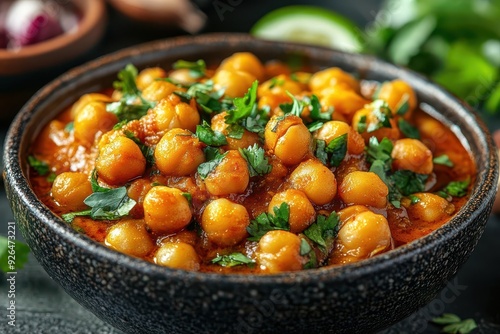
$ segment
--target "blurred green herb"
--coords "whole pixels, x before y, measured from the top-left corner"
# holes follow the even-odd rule
[[[441,316],[433,318],[432,321],[434,323],[443,326],[442,331],[443,333],[456,334],[466,334],[470,333],[477,328],[476,322],[471,318],[463,320],[455,314],[446,313]]]

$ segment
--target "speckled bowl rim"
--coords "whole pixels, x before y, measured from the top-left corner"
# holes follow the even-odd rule
[[[382,61],[370,56],[345,53],[324,48],[289,43],[258,40],[246,34],[238,34],[216,33],[191,37],[180,37],[152,42],[125,49],[97,59],[70,70],[42,88],[26,103],[12,123],[7,135],[4,151],[5,179],[19,195],[24,205],[28,207],[31,213],[66,241],[86,250],[107,261],[135,269],[145,275],[149,275],[212,283],[223,281],[227,283],[244,283],[271,284],[310,283],[330,280],[355,279],[362,276],[371,274],[388,267],[396,265],[431,249],[436,245],[458,234],[483,211],[487,209],[488,201],[497,191],[498,161],[492,138],[486,126],[472,108],[424,77],[416,73]],[[299,52],[303,50],[311,50],[319,52],[329,52],[339,57],[350,57],[349,63],[358,66],[366,62],[404,80],[411,79],[413,87],[425,91],[425,87],[431,85],[434,97],[446,102],[450,109],[460,110],[475,127],[477,135],[485,149],[484,159],[490,168],[478,172],[470,199],[449,222],[428,235],[408,244],[372,258],[352,264],[336,267],[325,267],[316,269],[269,275],[226,274],[191,272],[164,267],[122,254],[94,241],[73,229],[38,200],[25,176],[21,164],[23,160],[19,150],[22,144],[24,130],[34,114],[30,112],[40,103],[50,98],[54,90],[70,82],[73,78],[85,75],[89,71],[101,66],[129,58],[139,57],[148,53],[192,44],[209,44],[215,42],[242,43],[240,42],[257,43],[264,46],[274,47],[278,45],[291,48]]]

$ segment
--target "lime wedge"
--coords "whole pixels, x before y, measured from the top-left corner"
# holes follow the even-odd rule
[[[264,39],[282,41],[287,41],[324,46],[350,52],[360,52],[363,46],[363,40],[360,29],[356,25],[346,18],[334,12],[320,7],[310,6],[289,6],[280,8],[269,13],[262,17],[252,28],[250,32],[253,36]]]

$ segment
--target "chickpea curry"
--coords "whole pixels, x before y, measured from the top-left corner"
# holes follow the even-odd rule
[[[474,163],[456,135],[446,125],[420,110],[415,91],[405,82],[397,80],[380,83],[358,79],[339,68],[293,71],[284,62],[272,61],[264,64],[252,53],[240,52],[226,58],[218,67],[208,68],[204,61],[177,61],[171,70],[155,67],[138,70],[131,64],[119,73],[113,89],[86,94],[46,125],[33,145],[28,159],[32,188],[45,204],[74,228],[117,251],[167,267],[206,272],[267,274],[347,264],[375,256],[424,236],[446,223],[466,202],[475,173]]]

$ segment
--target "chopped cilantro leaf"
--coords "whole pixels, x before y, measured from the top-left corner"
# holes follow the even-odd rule
[[[227,140],[224,134],[221,132],[213,130],[207,122],[204,119],[201,125],[197,125],[196,130],[196,135],[200,141],[204,143],[209,146],[222,146],[227,144]]]
[[[69,133],[73,131],[74,129],[74,122],[71,122],[67,123],[64,129],[65,131]]]
[[[443,190],[443,191],[451,196],[456,197],[462,197],[466,195],[467,194],[467,190],[470,183],[470,178],[468,178],[462,181],[453,181],[448,184]]]
[[[420,202],[420,198],[414,195],[410,195],[408,196],[410,200],[412,205],[414,204],[418,204],[416,203]]]
[[[272,165],[270,165],[268,159],[265,155],[265,150],[256,144],[243,149],[239,149],[240,154],[244,157],[248,164],[249,172],[251,177],[260,175],[261,176],[269,173],[272,169]]]
[[[29,156],[28,157],[28,164],[41,176],[45,176],[49,173],[50,169],[49,165],[45,162],[37,159],[35,156],[31,155]]]
[[[434,158],[433,161],[434,164],[443,165],[449,167],[454,167],[454,165],[452,161],[450,159],[448,155],[444,154]]]
[[[340,165],[344,158],[347,152],[347,143],[348,135],[347,133],[333,139],[325,148],[325,152],[329,155],[329,161],[331,165],[336,167]]]
[[[283,202],[279,207],[273,207],[274,214],[271,214],[264,212],[259,215],[253,220],[247,228],[247,232],[251,235],[247,240],[254,241],[259,241],[262,236],[268,232],[274,230],[290,230],[289,221],[289,213],[290,215],[289,206],[287,203]]]
[[[373,132],[383,127],[390,128],[392,127],[390,120],[392,118],[392,114],[388,105],[384,100],[376,100],[370,104],[372,109],[372,113],[376,116],[377,122],[369,124],[367,128],[367,132]]]
[[[249,89],[247,93],[242,97],[234,98],[233,101],[235,109],[228,110],[225,120],[226,124],[239,124],[239,120],[240,121],[246,118],[251,115],[254,108],[257,108],[257,102],[256,104],[257,97],[257,93],[258,81],[256,80]]]
[[[476,322],[471,318],[463,320],[455,314],[446,313],[441,316],[432,319],[433,323],[444,326],[440,332],[446,333],[453,334],[467,334],[471,332],[478,327],[477,326]]]
[[[205,150],[206,161],[198,166],[197,171],[199,175],[203,180],[220,164],[227,154],[227,151],[223,154],[220,153],[219,150],[212,147],[207,147]]]
[[[390,168],[392,161],[391,155],[393,148],[393,144],[391,140],[387,138],[384,138],[379,142],[376,137],[371,137],[369,141],[369,145],[366,149],[367,155],[367,161],[371,163],[376,160],[380,160],[386,164]]]
[[[397,170],[391,177],[395,187],[397,188],[402,195],[406,196],[410,195],[414,193],[421,192],[425,190],[425,182],[429,176],[422,174],[418,174],[408,170]]]
[[[6,273],[15,271],[24,267],[25,264],[28,260],[30,249],[28,245],[22,242],[18,241],[13,241],[4,236],[0,236],[0,270]],[[15,260],[13,263],[12,258],[9,263],[9,255],[13,255],[11,254],[15,254]]]
[[[183,192],[181,195],[187,199],[190,205],[192,205],[192,195],[188,192]]]
[[[173,69],[188,69],[189,73],[192,78],[200,78],[204,76],[205,76],[206,66],[206,64],[204,60],[200,59],[195,62],[186,61],[184,60],[180,60],[176,61],[173,65]]]
[[[339,228],[339,217],[334,211],[327,217],[323,215],[318,215],[316,221],[304,231],[304,234],[312,241],[317,244],[323,253],[328,253],[333,245],[334,239],[337,236]]]
[[[309,243],[305,238],[301,238],[301,241],[299,250],[299,254],[304,257],[305,256],[309,257],[309,261],[302,267],[305,269],[310,269],[317,268],[318,264],[317,262],[317,258],[316,254],[314,250]]]
[[[315,142],[316,143],[315,148],[315,155],[322,163],[326,165],[328,161],[328,156],[325,150],[326,148],[326,143],[324,140],[316,139]]]
[[[139,90],[136,85],[136,80],[138,73],[137,68],[132,64],[128,64],[125,68],[120,71],[117,76],[119,80],[113,83],[114,88],[121,91],[124,95],[131,96],[135,96],[139,94]]]
[[[292,99],[292,103],[286,103],[280,104],[280,107],[286,116],[287,114],[294,115],[300,117],[303,111],[304,106],[294,95],[287,91],[287,95]]]
[[[396,107],[396,109],[395,113],[398,115],[403,116],[408,112],[409,108],[409,95],[407,94],[405,94],[402,99]]]
[[[285,80],[281,78],[275,77],[274,77],[270,79],[271,83],[269,87],[269,89],[273,89],[273,88],[278,86],[279,87],[283,86],[283,85],[285,82]]]
[[[54,181],[57,176],[57,174],[53,172],[51,172],[46,178],[46,179],[49,183],[53,183]]]
[[[404,135],[409,138],[416,139],[420,139],[420,134],[417,128],[416,128],[409,123],[405,120],[401,118],[398,120],[398,124],[399,128]]]
[[[299,252],[299,253],[301,256],[305,256],[309,254],[310,253],[312,249],[308,242],[304,239],[302,237]]]
[[[310,99],[310,118],[314,121],[320,121],[318,120],[328,121],[332,119],[331,114],[332,116],[333,110],[333,109],[328,110],[328,112],[322,112],[321,109],[321,105],[319,100],[317,96],[313,94]]]
[[[361,116],[359,121],[357,125],[357,132],[360,133],[364,133],[367,129],[367,119],[366,115],[362,115],[364,116]]]
[[[226,255],[219,255],[210,261],[212,262],[212,263],[220,265],[224,267],[231,267],[241,265],[251,265],[255,264],[255,261],[254,261],[243,254],[238,252]]]

